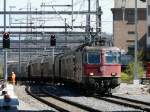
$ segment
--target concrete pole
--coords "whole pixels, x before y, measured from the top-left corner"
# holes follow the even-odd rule
[[[21,77],[21,42],[20,33],[19,35],[19,77]],[[21,22],[20,24],[20,31],[21,33]]]
[[[97,45],[97,42],[100,41],[101,41],[101,29],[102,31],[101,26],[101,19],[102,11],[100,6],[99,8],[99,0],[96,0],[96,13],[97,11],[96,16],[96,34],[97,32],[96,40],[95,44]]]
[[[73,21],[74,23],[73,14],[74,14],[73,11],[74,13],[73,8],[73,0],[72,1],[72,31],[73,29]]]
[[[90,0],[88,0],[88,11],[87,24],[87,28],[88,26],[87,31],[88,37],[87,38],[89,39],[89,43],[91,43],[90,28]]]
[[[134,79],[133,83],[135,84],[139,84],[138,75],[138,65],[137,52],[138,48],[137,50],[138,46],[138,35],[137,26],[138,22],[137,19],[138,15],[137,14],[137,0],[135,0],[135,43],[134,56],[134,60],[135,58],[134,62],[135,60],[134,65]]]
[[[8,78],[7,73],[8,75],[7,70],[7,48],[5,48],[4,51],[4,79],[7,83],[7,76]],[[4,0],[4,32],[6,32],[6,0]]]
[[[54,66],[54,62],[55,50],[54,52],[55,48],[53,45],[52,50],[52,62]]]

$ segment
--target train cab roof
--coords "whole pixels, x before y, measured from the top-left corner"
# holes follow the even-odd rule
[[[89,51],[93,51],[97,50],[108,51],[108,50],[111,51],[119,51],[121,50],[117,47],[107,47],[103,46],[105,47],[101,46],[87,46],[82,50]]]

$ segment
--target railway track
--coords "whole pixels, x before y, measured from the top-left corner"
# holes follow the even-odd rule
[[[126,98],[118,96],[115,96],[113,95],[108,97],[94,96],[94,98],[95,98],[109,102],[121,105],[134,108],[137,109],[143,110],[144,111],[148,111],[149,112],[150,110],[150,103],[137,100]]]
[[[54,95],[49,93],[45,90],[40,88],[39,90],[35,91],[31,91],[31,88],[29,87],[27,87],[26,90],[28,94],[29,94],[40,101],[48,105],[49,106],[50,106],[61,112],[81,112],[79,111],[86,112],[103,112],[99,110],[97,110],[95,109],[81,104],[67,100]]]

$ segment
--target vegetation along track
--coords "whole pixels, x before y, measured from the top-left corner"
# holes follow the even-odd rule
[[[45,91],[40,88],[40,89],[36,91],[32,91],[30,87],[27,87],[26,89],[27,93],[35,98],[51,107],[52,107],[61,112],[78,112],[82,111],[82,112],[86,111],[85,112],[89,111],[87,112],[102,112],[102,111],[94,109],[90,107],[88,107],[84,105],[79,104],[68,100],[66,100],[62,98],[56,96]]]
[[[115,96],[113,95],[108,97],[94,96],[94,97],[98,99],[106,101],[117,104],[122,105],[129,107],[135,108],[136,109],[140,109],[141,110],[150,112],[150,103],[137,100],[126,98],[118,96]]]

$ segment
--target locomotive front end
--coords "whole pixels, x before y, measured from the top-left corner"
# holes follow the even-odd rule
[[[105,51],[103,54],[103,57],[104,61],[102,65],[104,66],[101,66],[101,70],[103,77],[118,77],[119,79],[121,72],[120,57],[121,56],[120,52],[112,50],[107,50],[109,51]]]
[[[120,52],[118,51],[112,51],[111,49],[109,50],[101,50],[97,51],[99,50],[87,51],[84,55],[84,65],[83,63],[84,69],[84,73],[86,76],[93,77],[120,77],[121,72],[120,57]]]
[[[120,61],[120,50],[116,48],[112,47],[108,47],[110,48],[94,48],[86,50],[86,52],[84,52],[83,61],[84,59],[83,65],[85,78],[88,85],[89,88],[90,86],[96,90],[101,91],[108,91],[113,88],[114,88],[119,85],[120,81],[121,68]]]

